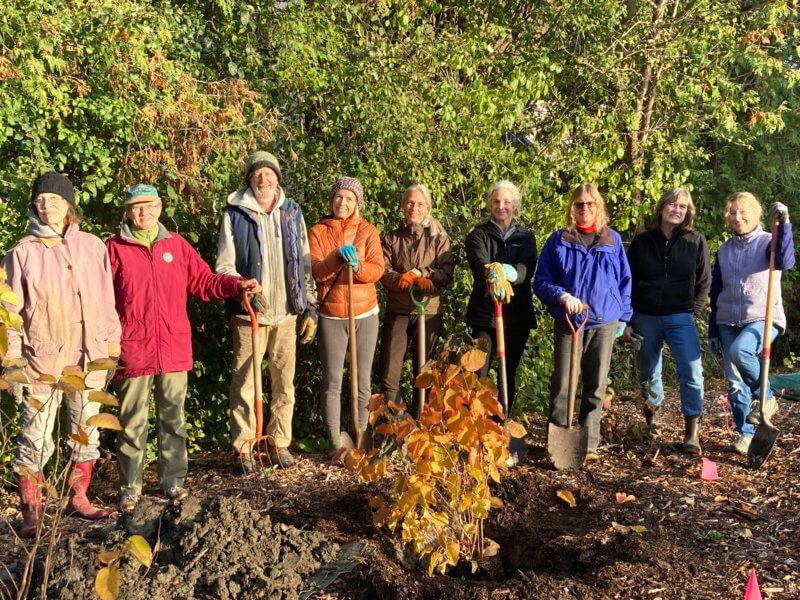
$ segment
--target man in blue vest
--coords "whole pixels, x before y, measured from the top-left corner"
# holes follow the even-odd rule
[[[300,206],[286,197],[280,185],[281,171],[277,158],[268,152],[256,151],[246,159],[245,185],[228,197],[220,228],[216,272],[257,279],[262,287],[265,301],[258,314],[259,324],[256,348],[252,348],[250,320],[240,300],[230,300],[226,303],[233,333],[234,367],[230,390],[231,436],[234,452],[241,451],[245,441],[264,433],[255,431],[253,356],[260,364],[267,354],[271,385],[270,415],[266,432],[275,442],[270,447],[270,457],[273,464],[285,469],[295,463],[288,449],[292,438],[292,420],[295,397],[294,378],[297,335],[302,343],[309,343],[315,335],[317,314],[315,284],[312,276],[306,227]],[[245,474],[251,472],[254,465],[250,456],[245,454],[241,463]]]

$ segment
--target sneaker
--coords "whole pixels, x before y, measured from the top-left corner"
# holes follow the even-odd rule
[[[732,444],[731,450],[739,455],[746,456],[748,453],[749,448],[753,438],[738,433]]]
[[[184,487],[178,486],[169,487],[165,492],[166,497],[171,500],[175,501],[179,501],[185,499],[188,495],[188,491]]]
[[[121,494],[120,498],[119,505],[120,510],[124,513],[132,513],[137,505],[139,498],[139,493],[132,491],[126,491]]]
[[[275,447],[271,447],[269,451],[269,456],[273,466],[276,466],[280,468],[287,468],[291,467],[295,464],[295,460],[293,456],[289,451],[288,448]]]
[[[751,410],[746,419],[747,422],[756,426],[760,425],[763,419],[763,415],[766,415],[767,419],[771,420],[778,411],[778,403],[775,397],[769,397],[764,403],[763,412],[762,410],[761,401],[758,399],[753,400],[751,406]]]

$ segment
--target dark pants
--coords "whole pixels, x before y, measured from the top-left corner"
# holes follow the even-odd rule
[[[385,316],[381,335],[380,382],[381,390],[388,400],[398,401],[400,382],[403,366],[409,345],[411,346],[413,366],[412,371],[415,379],[418,372],[418,366],[420,361],[418,349],[418,315],[394,314],[390,313]],[[443,315],[427,315],[425,319],[425,337],[426,361],[434,356],[437,343],[443,327]],[[420,389],[414,388],[413,402],[410,413],[415,415],[419,402]]]
[[[505,328],[506,373],[508,393],[508,409],[509,415],[513,406],[516,394],[516,372],[522,357],[530,333],[530,329],[514,330]],[[485,363],[478,373],[479,377],[486,377],[488,373],[496,352],[496,333],[494,328],[479,328],[472,329],[472,337],[476,339],[486,339],[489,343],[489,353]]]
[[[582,378],[582,390],[578,423],[588,429],[588,451],[596,451],[599,441],[603,402],[605,395],[612,351],[618,322],[613,322],[600,327],[582,331],[578,340],[579,347],[578,354],[578,373]],[[564,321],[556,320],[554,326],[554,370],[551,377],[550,394],[550,412],[549,421],[560,426],[568,426],[568,406],[572,332]]]

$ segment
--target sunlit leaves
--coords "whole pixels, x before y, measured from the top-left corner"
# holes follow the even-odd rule
[[[149,543],[140,535],[132,535],[124,541],[125,547],[136,560],[146,567],[150,568],[152,561],[152,553]]]
[[[90,426],[95,426],[101,428],[110,429],[118,431],[122,431],[122,427],[117,417],[108,413],[100,413],[87,419],[86,424]]]
[[[95,590],[101,600],[115,600],[119,597],[120,589],[120,581],[121,577],[119,568],[114,564],[103,568],[97,573],[95,580]]]

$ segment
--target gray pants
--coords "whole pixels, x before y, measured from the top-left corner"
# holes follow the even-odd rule
[[[587,428],[588,438],[588,451],[596,451],[600,438],[600,426],[612,351],[618,322],[613,322],[600,327],[582,331],[578,340],[579,347],[578,354],[578,373],[582,380],[581,396],[575,400],[580,406],[578,423]],[[572,333],[567,324],[561,320],[556,320],[554,326],[554,370],[551,377],[550,394],[550,412],[549,421],[560,426],[568,426],[568,404]]]
[[[147,443],[150,391],[155,385],[155,398],[158,444],[158,475],[161,486],[165,490],[175,486],[183,486],[188,469],[188,461],[186,445],[186,427],[184,413],[184,402],[187,390],[187,372],[173,372],[157,375],[147,375],[115,381],[120,403],[119,420],[124,430],[117,433],[117,456],[120,478],[121,493],[130,492],[141,493],[143,474]]]
[[[322,383],[321,400],[325,423],[329,434],[340,431],[341,393],[345,355],[348,353],[349,325],[347,320],[328,319],[321,315],[319,322],[319,345],[322,370]],[[366,429],[368,418],[368,405],[371,394],[371,375],[374,352],[376,347],[378,333],[379,317],[377,314],[356,320],[359,422],[362,431]]]

